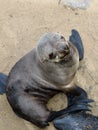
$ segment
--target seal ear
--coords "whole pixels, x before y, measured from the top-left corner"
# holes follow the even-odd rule
[[[70,37],[69,36],[69,41],[73,43],[77,49],[79,54],[79,60],[82,60],[84,56],[84,49],[82,40],[80,35],[78,31],[74,29],[70,32],[72,33]]]

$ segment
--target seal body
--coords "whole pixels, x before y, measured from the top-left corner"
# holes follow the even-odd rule
[[[51,112],[50,112],[46,106],[47,102],[51,98],[60,91],[65,92],[74,86],[74,77],[77,71],[79,64],[79,55],[76,47],[71,43],[66,41],[64,37],[61,35],[57,33],[48,33],[41,37],[39,41],[37,46],[30,52],[20,59],[15,65],[10,72],[8,78],[7,86],[6,91],[7,98],[15,113],[19,115],[21,117],[31,122],[40,127],[44,127],[48,125],[47,120],[49,117]]]

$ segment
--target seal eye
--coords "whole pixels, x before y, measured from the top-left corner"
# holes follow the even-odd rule
[[[56,56],[53,52],[49,54],[49,58],[52,59],[56,58]]]

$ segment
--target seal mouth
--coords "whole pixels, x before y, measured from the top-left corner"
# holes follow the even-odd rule
[[[61,49],[60,47],[56,53],[53,53],[53,52],[49,54],[49,61],[53,62],[57,62],[56,63],[64,60],[70,55],[71,51],[71,49],[69,45],[65,45],[67,46],[62,46]]]
[[[66,48],[59,52],[59,57],[60,61],[66,59],[64,58],[68,57],[69,54],[70,56],[71,50],[70,46],[67,45]]]
[[[61,52],[57,55],[56,56],[54,60],[53,61],[57,63],[61,61],[64,61],[70,54],[70,50],[65,50],[67,51]]]
[[[64,51],[60,57],[60,60],[64,60],[70,53],[70,50],[65,50],[67,51]]]

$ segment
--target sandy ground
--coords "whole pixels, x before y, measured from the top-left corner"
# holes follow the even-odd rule
[[[79,70],[77,73],[76,78],[76,82],[88,92],[90,98],[92,98],[96,101],[93,104],[93,113],[98,116],[98,60],[98,0],[93,0],[93,1],[90,7],[86,10],[74,10],[67,8],[65,8],[62,4],[58,6],[58,1],[56,0],[40,0],[26,0],[0,0],[0,72],[8,73],[17,60],[33,48],[36,44],[42,34],[43,34],[50,31],[59,32],[65,35],[65,36],[67,40],[73,28],[77,29],[80,33],[84,44],[85,52],[85,57]],[[38,128],[32,124],[16,116],[9,105],[4,94],[3,96],[0,96],[0,130],[39,130],[39,128]],[[54,106],[59,109],[64,107],[66,102],[63,97],[65,95],[58,95],[54,100],[50,102],[50,109]],[[49,127],[45,128],[45,130],[54,130],[54,128],[51,123]]]

